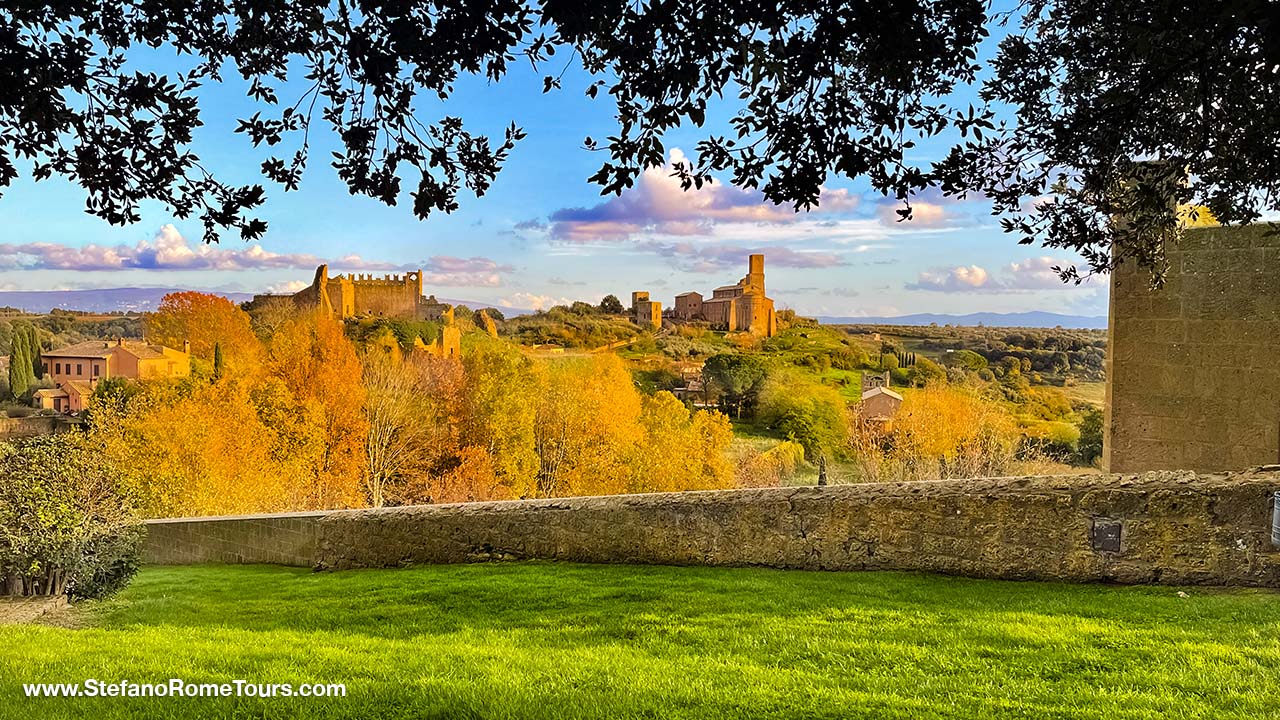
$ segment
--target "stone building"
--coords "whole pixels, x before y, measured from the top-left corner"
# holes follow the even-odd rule
[[[1187,229],[1178,245],[1165,248],[1169,266],[1164,287],[1152,289],[1148,272],[1125,259],[1112,271],[1107,366],[1107,392],[1103,467],[1112,473],[1178,469],[1202,472],[1241,469],[1280,462],[1280,272],[1280,238],[1265,222],[1257,225]]]
[[[33,395],[33,406],[65,413],[79,413],[87,407],[97,383],[104,379],[116,377],[144,380],[183,377],[190,374],[189,344],[185,344],[182,351],[142,341],[118,339],[114,341],[87,341],[43,353],[42,360],[45,375],[54,382],[54,387],[37,390]]]
[[[650,294],[645,291],[637,291],[632,293],[632,300],[631,305],[634,322],[643,327],[650,327],[654,329],[660,329],[662,322],[662,311],[660,302],[650,300]]]
[[[858,408],[859,415],[865,420],[882,424],[887,426],[899,409],[903,401],[903,397],[898,393],[890,389],[890,373],[886,371],[882,374],[863,373],[861,384],[861,399]]]
[[[421,271],[379,277],[369,274],[340,275],[328,277],[328,265],[321,265],[317,268],[312,285],[292,295],[295,304],[310,307],[318,307],[341,320],[364,316],[380,316],[438,322],[452,325],[453,309],[451,305],[436,301],[434,296],[424,297]],[[255,302],[268,296],[260,296],[254,298]]]
[[[732,332],[744,332],[769,338],[777,333],[777,323],[773,300],[765,295],[764,254],[751,254],[749,258],[748,274],[736,284],[719,287],[714,290],[711,298],[706,299],[698,292],[686,292],[677,296],[672,317],[680,321],[704,321],[714,327]]]

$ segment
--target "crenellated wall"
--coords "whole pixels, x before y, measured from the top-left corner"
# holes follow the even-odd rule
[[[1176,473],[1007,478],[657,494],[448,505],[237,518],[150,521],[146,557],[152,563],[261,562],[334,569],[529,559],[608,563],[747,566],[825,570],[914,570],[993,578],[1146,583],[1280,586],[1280,552],[1270,544],[1271,495],[1280,488],[1280,469],[1231,475]]]

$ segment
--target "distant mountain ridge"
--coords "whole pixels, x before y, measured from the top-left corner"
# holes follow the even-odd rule
[[[0,291],[0,306],[13,307],[31,313],[47,313],[54,309],[83,311],[97,313],[122,312],[148,312],[156,309],[165,295],[191,289],[187,288],[106,288],[83,290],[15,291]],[[481,302],[440,297],[441,302],[457,305],[465,305],[473,309],[496,308],[506,315],[529,314],[530,310],[515,308],[507,308]],[[236,304],[252,299],[254,293],[198,290],[225,297]]]
[[[1041,311],[1027,311],[1012,313],[1000,313],[984,312],[959,315],[922,313],[899,316],[821,316],[817,318],[822,324],[866,324],[926,326],[932,324],[943,325],[972,326],[1048,328],[1059,327],[1077,329],[1105,329],[1108,324],[1107,316],[1092,316],[1070,315]]]

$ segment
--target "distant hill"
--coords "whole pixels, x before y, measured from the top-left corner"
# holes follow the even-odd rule
[[[156,310],[165,294],[181,291],[176,288],[108,288],[87,290],[25,291],[0,291],[0,306],[14,307],[32,313],[46,313],[53,309],[76,310],[91,312],[144,312]],[[221,295],[237,303],[251,299],[252,294],[209,291],[214,294]]]
[[[1081,329],[1106,329],[1108,322],[1107,316],[1078,316],[1039,311],[1014,313],[976,313],[957,315],[924,313],[890,317],[820,316],[816,319],[825,324],[935,325],[941,325],[1007,327],[1050,328],[1057,327]]]
[[[16,291],[0,291],[0,307],[14,307],[30,313],[47,313],[53,309],[76,310],[101,313],[114,312],[146,312],[156,310],[165,294],[185,290],[181,288],[107,288],[88,290]],[[439,297],[440,302],[467,306],[473,309],[488,308],[497,308],[506,316],[529,314],[531,310],[501,307],[480,302]],[[223,296],[236,303],[247,301],[253,297],[252,293],[199,290]]]

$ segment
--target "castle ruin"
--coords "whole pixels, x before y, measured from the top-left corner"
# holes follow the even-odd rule
[[[296,304],[311,307],[317,307],[341,320],[364,316],[382,316],[452,324],[453,310],[451,305],[436,301],[434,296],[424,297],[421,270],[399,275],[387,274],[380,278],[370,274],[339,275],[329,278],[327,265],[321,265],[317,268],[312,285],[292,295]]]
[[[387,317],[441,323],[441,335],[433,342],[418,349],[443,357],[458,357],[460,348],[460,329],[454,324],[454,308],[450,304],[438,302],[434,296],[423,296],[422,270],[399,274],[389,274],[379,277],[370,274],[328,275],[328,266],[324,264],[317,267],[312,285],[289,296],[298,307],[317,308],[340,321],[364,317]],[[260,294],[253,299],[254,304],[272,296]]]

